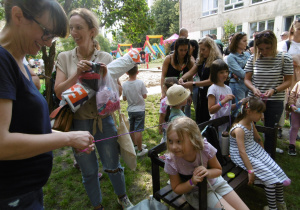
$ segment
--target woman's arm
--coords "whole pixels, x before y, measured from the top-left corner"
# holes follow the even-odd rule
[[[184,82],[184,81],[189,79],[193,77],[197,72],[197,65],[192,65],[194,66],[179,79],[179,84],[181,84],[181,86]]]
[[[89,148],[88,154],[94,147],[93,141],[94,139],[90,133],[86,131],[70,132],[65,132],[45,134],[38,135],[18,133],[12,133],[8,130],[11,122],[12,114],[12,108],[13,104],[11,100],[5,99],[0,99],[0,160],[17,160],[29,158],[52,150],[66,146],[71,146],[77,149],[82,150],[86,148]]]
[[[291,86],[293,75],[284,75],[283,83],[276,87],[271,87],[271,89],[267,90],[264,94],[265,96],[270,97],[274,94],[275,90],[273,89],[276,88],[278,92],[284,91],[286,89]]]
[[[252,77],[253,73],[251,72],[246,72],[244,80],[244,83],[248,89],[249,89],[253,92],[255,96],[260,97],[261,95],[261,94],[260,90],[255,87],[252,83]]]
[[[239,77],[239,78],[244,79],[245,75],[245,72],[243,68],[241,67],[233,56],[228,56],[228,59],[227,60],[230,71]]]
[[[166,95],[164,88],[164,83],[165,79],[168,69],[168,67],[170,63],[172,57],[171,56],[173,55],[168,55],[165,59],[163,63],[162,69],[161,80],[161,95],[162,95],[161,99],[163,99]]]

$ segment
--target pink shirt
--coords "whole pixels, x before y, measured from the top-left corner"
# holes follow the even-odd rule
[[[191,162],[187,161],[180,157],[176,157],[174,154],[170,153],[166,155],[164,170],[167,174],[172,175],[180,174],[187,175],[192,175],[194,171],[195,168],[202,165],[201,162],[200,153],[198,153],[194,162]],[[216,155],[217,150],[204,138],[204,148],[201,152],[202,159],[204,167],[208,168],[207,167],[207,162]],[[212,185],[215,181],[215,178],[211,179],[208,179]]]

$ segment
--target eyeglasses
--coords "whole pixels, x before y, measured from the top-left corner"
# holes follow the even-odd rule
[[[47,41],[55,38],[56,36],[56,35],[51,33],[48,29],[45,28],[47,27],[45,27],[34,18],[32,16],[32,20],[38,24],[42,29],[43,30],[43,34],[41,38],[43,41]],[[53,41],[55,41],[54,39]]]

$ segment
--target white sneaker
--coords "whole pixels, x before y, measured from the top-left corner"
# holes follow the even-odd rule
[[[282,149],[278,148],[276,148],[276,152],[282,154],[284,151]]]
[[[133,207],[133,204],[132,204],[127,196],[127,195],[122,198],[120,200],[119,198],[117,199],[119,204],[122,206],[123,210],[126,210],[128,208]]]
[[[147,147],[147,145],[143,144],[142,145],[142,149],[148,148]],[[134,146],[135,150],[138,150],[138,146],[136,146],[138,145]]]
[[[148,149],[142,149],[142,150],[137,152],[137,156],[142,156],[148,153]]]

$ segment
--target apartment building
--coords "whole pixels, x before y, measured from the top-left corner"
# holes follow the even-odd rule
[[[280,39],[280,34],[284,31],[288,31],[291,24],[296,18],[300,18],[300,0],[180,0],[180,27],[186,27],[189,31],[189,38],[198,40],[199,38],[203,37],[207,34],[216,34],[219,40],[224,36],[224,23],[229,19],[235,26],[236,32],[242,31],[247,33],[249,39],[253,39],[252,35],[254,31],[262,31],[268,29],[272,30],[276,35],[279,41]]]

